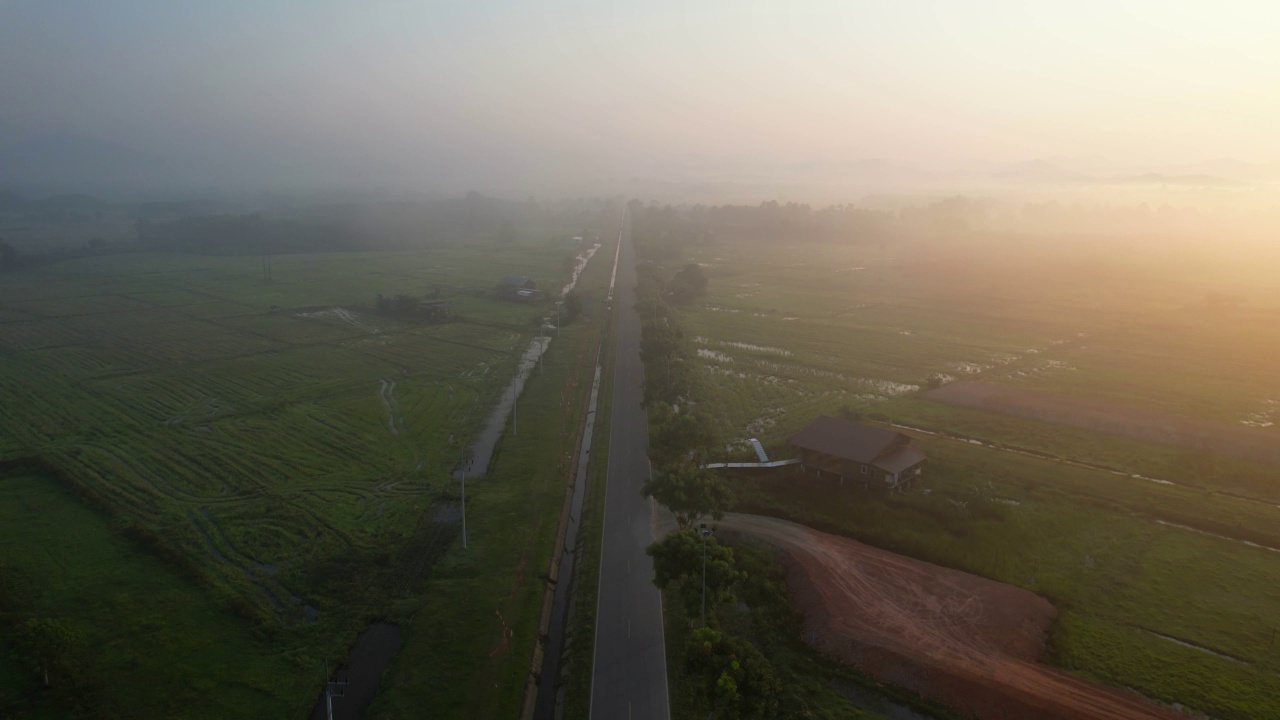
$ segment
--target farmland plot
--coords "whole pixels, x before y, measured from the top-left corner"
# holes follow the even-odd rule
[[[889,245],[775,245],[724,238],[713,244],[689,245],[681,262],[699,262],[710,279],[706,296],[679,314],[704,388],[699,399],[728,446],[729,459],[754,460],[745,438],[759,437],[774,459],[790,456],[784,440],[819,414],[851,413],[928,432],[912,433],[931,459],[921,486],[905,496],[868,496],[802,478],[736,478],[749,509],[848,534],[889,549],[1030,588],[1047,596],[1062,612],[1051,633],[1049,661],[1075,673],[1220,717],[1245,718],[1275,714],[1275,662],[1271,648],[1243,629],[1276,624],[1275,594],[1250,580],[1280,572],[1278,524],[1280,492],[1273,467],[1216,452],[1213,447],[1170,447],[1107,432],[930,401],[924,390],[962,379],[1132,407],[1142,417],[1193,418],[1274,435],[1280,391],[1279,295],[1261,272],[1193,247],[1171,246],[1157,256],[1087,240],[1047,243],[976,238]],[[1239,308],[1221,308],[1202,299],[1228,287],[1248,298]]]
[[[551,307],[494,300],[491,290],[503,274],[528,274],[550,288],[567,279],[569,248],[561,243],[530,243],[494,248],[458,246],[419,252],[281,256],[274,259],[272,282],[262,280],[260,258],[133,254],[97,256],[7,275],[0,294],[0,460],[39,470],[22,483],[61,484],[170,559],[223,605],[282,636],[296,655],[287,663],[292,676],[272,705],[275,718],[303,711],[312,700],[323,658],[333,655],[359,624],[385,609],[384,591],[404,596],[429,576],[430,564],[456,536],[455,486],[448,476]],[[380,316],[371,310],[375,293],[437,293],[454,302],[455,319],[435,325]],[[25,539],[15,530],[4,541],[20,547]]]
[[[1263,427],[1280,390],[1274,367],[1280,367],[1280,337],[1268,330],[1280,315],[1280,297],[1273,289],[1259,288],[1252,308],[1223,316],[1196,304],[1207,288],[1195,285],[1182,266],[1183,275],[1162,278],[1154,269],[1121,269],[1104,278],[1091,274],[1095,260],[1080,268],[1038,247],[1021,248],[1009,243],[956,240],[957,249],[922,243],[885,250],[875,246],[801,246],[801,250],[749,242],[691,248],[712,279],[705,302],[689,317],[688,327],[709,378],[717,385],[739,381],[787,382],[808,399],[827,390],[835,394],[815,404],[830,412],[845,404],[870,413],[881,399],[908,396],[930,380],[977,379],[1059,391],[1173,413]],[[731,418],[723,430],[736,437],[753,416],[746,407],[722,407],[717,415]],[[799,418],[768,439],[775,442],[807,421]],[[1096,249],[1086,247],[1078,253],[1089,259]]]

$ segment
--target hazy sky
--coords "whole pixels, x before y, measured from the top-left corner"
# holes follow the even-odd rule
[[[0,125],[10,136],[35,130],[71,132],[105,138],[168,157],[249,171],[322,172],[395,181],[452,172],[462,176],[621,175],[876,157],[940,168],[982,159],[1010,161],[1049,156],[1100,156],[1126,163],[1183,163],[1227,156],[1266,163],[1280,160],[1280,3],[1077,0],[1054,2],[915,1],[751,2],[741,0],[682,2],[331,2],[13,1],[0,0]]]

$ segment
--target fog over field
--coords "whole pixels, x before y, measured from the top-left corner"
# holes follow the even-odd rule
[[[459,192],[472,189],[515,196],[632,191],[670,201],[783,199],[846,202],[875,190],[1069,187],[1075,195],[1113,184],[1130,191],[1212,186],[1218,195],[1253,194],[1239,187],[1280,179],[1279,107],[1268,90],[1280,84],[1272,41],[1279,11],[1265,3],[1130,2],[985,3],[965,8],[937,2],[680,3],[398,3],[333,4],[228,2],[187,6],[134,0],[108,3],[5,2],[0,30],[0,172],[7,183],[160,190],[350,188]]]
[[[489,720],[749,718],[1247,720],[1280,713],[1280,132],[1280,4],[1242,1],[626,0],[607,2],[0,0],[0,718],[461,718]]]

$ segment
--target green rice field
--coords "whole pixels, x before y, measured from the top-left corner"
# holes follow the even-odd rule
[[[928,386],[962,379],[1027,388],[1275,434],[1280,405],[1280,292],[1273,283],[1276,267],[1251,258],[1209,259],[1209,248],[1131,239],[954,238],[840,245],[737,240],[727,233],[715,242],[689,243],[677,263],[698,262],[710,279],[707,295],[678,314],[702,381],[697,401],[717,425],[727,460],[755,459],[745,440],[758,437],[774,459],[791,456],[784,440],[819,414],[843,414],[904,426],[930,458],[923,481],[905,494],[860,490],[795,475],[735,476],[742,510],[780,516],[925,559],[1032,589],[1049,597],[1060,610],[1046,660],[1089,678],[1222,718],[1268,717],[1280,713],[1275,634],[1280,598],[1269,579],[1280,575],[1280,468],[1198,448],[1169,447],[1103,432],[935,402],[921,396]],[[1237,303],[1224,307],[1213,298],[1231,292]]]
[[[430,603],[432,566],[457,552],[457,483],[449,477],[553,305],[515,303],[494,298],[493,288],[504,275],[528,275],[554,295],[568,280],[578,226],[547,239],[435,246],[411,251],[276,255],[267,281],[260,257],[125,253],[87,257],[0,276],[0,478],[7,504],[0,510],[0,576],[7,580],[0,608],[0,715],[22,717],[300,717],[309,713],[323,682],[325,661],[336,664],[360,627],[379,618],[408,624],[421,603]],[[78,676],[42,691],[23,659],[8,650],[20,623],[31,617],[56,617],[85,632]],[[568,417],[583,391],[570,382],[600,326],[609,262],[594,262],[579,282],[594,319],[572,325],[547,357],[548,408]],[[513,454],[541,470],[508,478],[509,520],[554,530],[563,481],[553,461],[563,450],[554,443]],[[406,320],[374,313],[374,295],[436,296],[454,303],[449,321]],[[526,674],[540,593],[533,592],[510,612],[510,623],[525,633],[509,664]],[[504,716],[524,687],[518,674],[492,707],[466,716]],[[503,559],[491,581],[509,584],[517,570]],[[543,571],[547,557],[527,557],[521,576]],[[533,504],[522,495],[535,480],[547,500]],[[97,709],[77,700],[88,688]],[[536,549],[549,556],[550,538]],[[479,554],[468,563],[496,562]],[[217,703],[193,702],[217,694]]]

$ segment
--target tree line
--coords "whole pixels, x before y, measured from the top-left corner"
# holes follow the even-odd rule
[[[709,279],[698,264],[686,264],[674,271],[670,260],[679,256],[669,249],[674,227],[669,213],[644,211],[632,205],[633,237],[641,261],[637,268],[637,308],[641,322],[641,354],[645,367],[644,400],[649,416],[649,454],[653,472],[641,491],[670,509],[679,529],[646,550],[654,558],[655,584],[690,617],[701,617],[703,598],[702,570],[705,550],[707,623],[681,634],[685,675],[694,679],[700,705],[706,704],[720,718],[773,718],[777,712],[780,686],[768,661],[748,640],[715,627],[716,607],[733,599],[736,585],[746,576],[735,568],[734,550],[700,534],[696,528],[701,519],[720,519],[733,503],[732,493],[722,477],[704,467],[711,450],[719,444],[708,418],[699,408],[701,392],[690,347],[681,322],[680,307],[705,294]]]
[[[633,241],[642,260],[637,267],[637,309],[641,324],[641,357],[645,367],[644,400],[648,412],[650,431],[649,454],[654,473],[641,491],[669,508],[683,531],[705,516],[719,518],[732,502],[732,493],[719,475],[703,467],[713,448],[720,446],[711,422],[700,409],[699,399],[703,391],[696,374],[697,366],[680,317],[680,306],[705,293],[709,280],[698,265],[689,263],[674,273],[659,251],[655,253],[658,242],[668,237],[671,229],[668,213],[638,212],[632,206]]]

